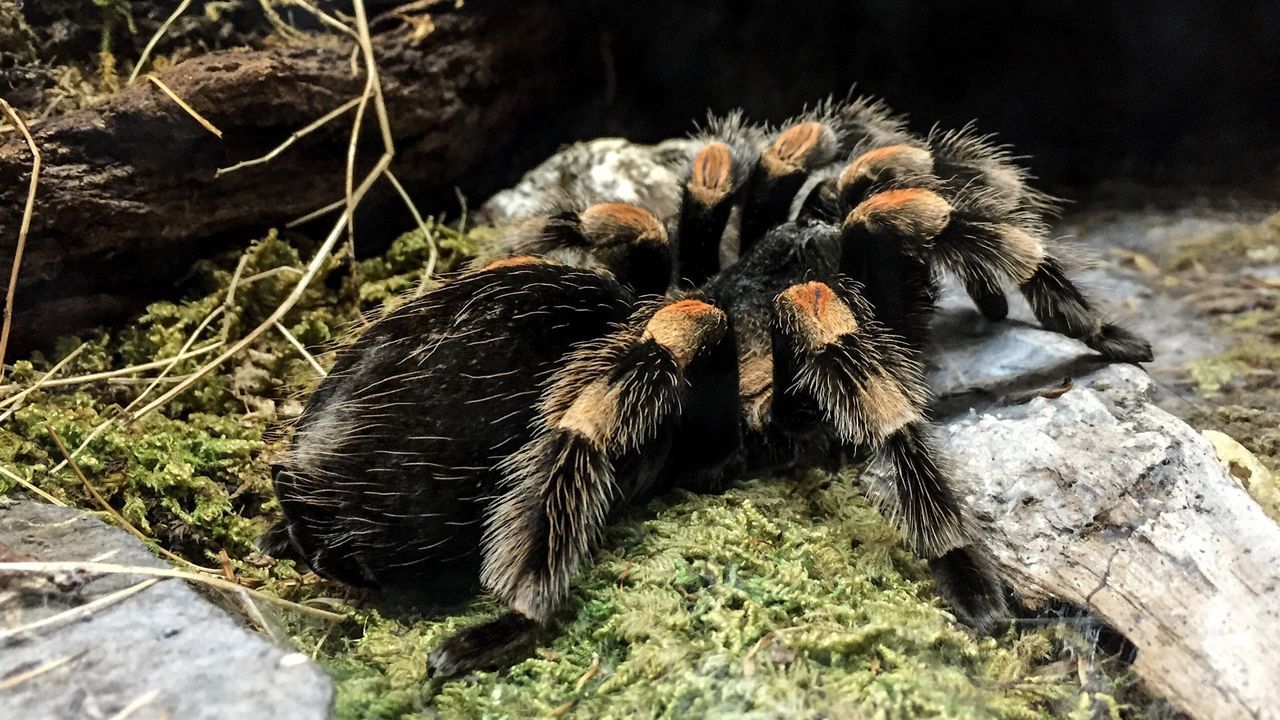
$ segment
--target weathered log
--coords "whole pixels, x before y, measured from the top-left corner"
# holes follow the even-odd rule
[[[217,248],[215,237],[230,230],[285,221],[340,199],[351,114],[309,137],[269,163],[217,177],[216,170],[265,153],[295,131],[363,92],[363,73],[353,73],[350,43],[327,48],[222,51],[200,56],[158,74],[166,84],[223,132],[221,140],[207,131],[149,82],[136,82],[98,107],[35,124],[32,129],[44,160],[36,211],[22,269],[13,342],[16,350],[64,332],[116,318],[159,294],[197,258]],[[576,46],[565,15],[551,2],[497,3],[438,14],[435,32],[417,44],[400,28],[374,36],[398,156],[393,164],[399,178],[426,193],[451,190],[464,175],[474,180],[478,166],[507,162],[512,142],[551,107],[564,108]],[[0,275],[8,276],[31,158],[20,137],[0,142]],[[363,153],[366,166],[382,151],[371,114]]]
[[[1138,649],[1133,666],[1153,695],[1168,699],[1197,719],[1280,719],[1280,527],[1221,465],[1207,439],[1151,402],[1154,384],[1140,369],[1120,365],[1092,370],[1075,343],[1029,327],[1012,327],[995,335],[969,310],[944,328],[935,385],[952,407],[981,406],[943,424],[942,440],[977,513],[987,521],[989,546],[1006,580],[1030,606],[1054,598],[1085,609],[1119,632]],[[1060,396],[1036,397],[1028,388],[1055,382],[1065,374],[1078,375],[1072,388]]]

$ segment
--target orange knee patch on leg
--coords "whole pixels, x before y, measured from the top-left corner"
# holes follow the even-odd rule
[[[767,172],[773,176],[782,176],[810,169],[820,164],[830,161],[835,153],[837,143],[834,133],[820,122],[804,122],[792,126],[780,133],[770,146],[761,156],[761,160]]]
[[[697,202],[708,207],[721,202],[730,191],[732,160],[730,151],[727,145],[721,142],[712,142],[701,149],[694,159],[691,178],[687,186],[690,195]]]
[[[814,348],[836,341],[840,336],[857,332],[859,327],[852,311],[825,283],[814,281],[790,287],[778,296],[776,304],[779,311],[790,313],[803,340]]]
[[[665,244],[667,240],[667,234],[664,226],[651,212],[639,206],[627,203],[603,203],[589,207],[581,212],[580,216],[584,233],[589,241],[595,244],[614,242],[651,242]]]
[[[845,225],[863,225],[874,231],[885,230],[927,243],[943,231],[950,222],[952,209],[949,203],[936,193],[923,189],[909,188],[890,190],[875,194],[850,211],[845,221]]]
[[[861,178],[873,181],[883,181],[898,177],[932,174],[934,165],[932,155],[925,149],[904,145],[894,145],[874,149],[862,154],[844,168],[837,181],[837,190],[843,190]]]
[[[696,300],[681,300],[665,306],[658,310],[645,326],[645,337],[652,340],[667,350],[681,367],[687,365],[701,348],[719,341],[727,327],[727,319],[723,311],[707,303]]]
[[[530,265],[537,265],[550,264],[550,262],[544,258],[530,255],[523,255],[497,259],[486,264],[481,268],[484,270],[490,270]]]

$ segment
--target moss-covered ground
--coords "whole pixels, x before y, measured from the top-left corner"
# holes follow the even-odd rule
[[[450,630],[497,612],[483,601],[454,615],[428,617],[382,612],[375,603],[257,552],[254,543],[276,513],[268,469],[316,371],[282,334],[272,332],[161,410],[128,424],[122,413],[166,368],[36,390],[3,422],[0,463],[63,502],[94,509],[89,493],[69,469],[54,470],[63,458],[49,432],[50,427],[73,449],[85,444],[77,463],[110,504],[157,544],[201,565],[219,567],[221,551],[240,582],[298,601],[337,599],[351,607],[352,619],[333,627],[287,613],[280,618],[300,650],[314,654],[336,679],[338,718],[447,717],[1050,717],[1126,710],[1114,698],[1137,697],[1123,671],[1103,694],[1081,692],[1072,632],[1042,628],[977,639],[956,623],[937,598],[922,562],[903,550],[896,531],[860,497],[854,471],[754,481],[720,496],[675,495],[636,510],[613,526],[561,617],[527,657],[509,669],[442,683],[426,677],[426,654]],[[197,349],[250,331],[285,297],[312,245],[307,238],[271,233],[248,249],[232,297],[227,296],[239,256],[201,263],[184,301],[155,303],[130,326],[63,341],[53,353],[19,362],[2,397],[29,385],[67,354],[84,345],[57,377],[73,377],[174,357],[211,313],[217,313],[189,346]],[[425,236],[416,231],[400,238],[384,256],[361,262],[355,276],[345,262],[334,261],[283,323],[306,347],[319,348],[359,327],[358,317],[415,288],[428,252]],[[441,233],[443,268],[453,267],[469,249],[469,239]],[[175,364],[158,384],[197,370],[205,355]],[[0,475],[0,495],[27,496],[20,484]]]

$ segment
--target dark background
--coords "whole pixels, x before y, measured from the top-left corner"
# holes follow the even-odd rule
[[[650,141],[688,132],[689,119],[742,106],[752,117],[777,121],[828,93],[844,94],[850,89],[883,97],[897,110],[911,114],[913,128],[924,131],[936,121],[952,128],[972,120],[1029,156],[1035,172],[1051,186],[1082,188],[1116,178],[1163,186],[1222,184],[1243,187],[1275,177],[1280,158],[1280,3],[1135,0],[1117,3],[1046,0],[1035,2],[903,2],[895,0],[788,2],[687,2],[662,0],[644,3],[593,3],[584,18],[583,51],[594,42],[601,76],[600,114],[570,133],[581,137],[611,131]]]

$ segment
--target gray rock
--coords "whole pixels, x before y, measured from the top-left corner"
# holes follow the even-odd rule
[[[7,679],[14,685],[0,691],[0,718],[31,720],[74,718],[111,718],[133,703],[147,701],[128,716],[134,720],[161,718],[247,720],[251,718],[328,718],[334,694],[329,678],[304,655],[274,645],[255,634],[177,579],[165,579],[96,612],[0,638],[0,684]],[[85,561],[111,553],[104,563],[166,567],[137,540],[82,511],[28,502],[0,504],[0,548],[41,561]],[[33,576],[10,576],[7,589],[2,587],[3,633],[98,599],[141,582],[144,577],[116,575],[89,576],[81,589],[64,591]],[[71,660],[24,681],[17,676],[64,657]]]
[[[527,218],[563,201],[588,202],[615,201],[637,203],[647,208],[660,218],[675,216],[685,169],[698,147],[696,141],[684,139],[669,140],[656,145],[639,145],[620,138],[604,138],[570,145],[528,172],[516,186],[498,193],[484,203],[477,213],[476,221],[481,224],[504,225]]]

